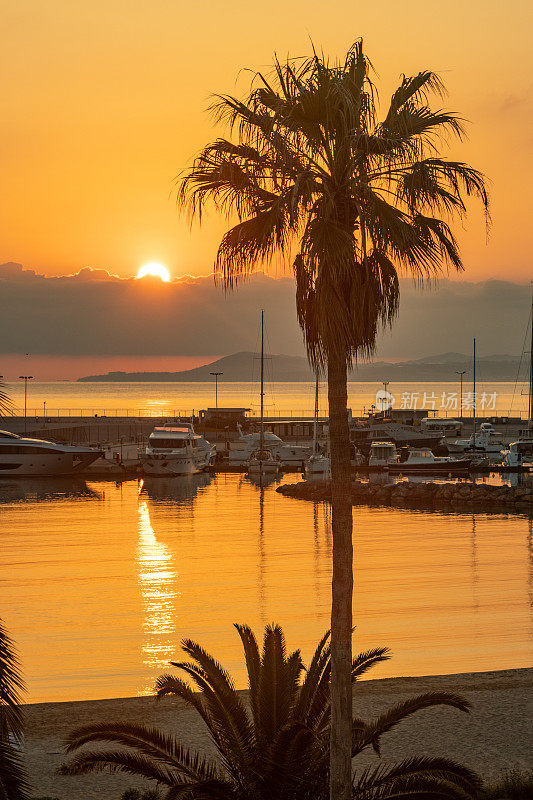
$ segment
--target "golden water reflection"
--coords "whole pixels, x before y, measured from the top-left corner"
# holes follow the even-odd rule
[[[173,555],[169,547],[158,541],[151,524],[147,501],[141,498],[139,502],[139,536],[136,557],[138,568],[138,579],[144,607],[142,654],[143,663],[146,668],[145,673],[149,675],[149,681],[139,693],[144,694],[153,693],[155,680],[159,674],[168,664],[176,649],[176,615],[175,602],[179,594],[177,587],[178,573],[173,564]]]

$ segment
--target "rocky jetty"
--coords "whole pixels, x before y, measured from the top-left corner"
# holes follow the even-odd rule
[[[498,485],[470,482],[448,483],[422,482],[416,483],[405,480],[394,484],[379,484],[360,481],[354,481],[351,488],[351,500],[353,505],[366,505],[453,511],[473,510],[496,513],[504,512],[533,514],[533,480],[528,478],[518,486]],[[281,485],[276,491],[286,496],[301,499],[315,501],[329,500],[331,496],[331,488],[328,482],[304,482]]]

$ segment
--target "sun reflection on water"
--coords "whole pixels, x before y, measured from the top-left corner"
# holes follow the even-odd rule
[[[151,680],[138,694],[146,695],[154,693],[155,680],[175,654],[176,644],[175,601],[180,595],[176,588],[177,572],[173,566],[173,557],[169,548],[157,540],[152,526],[146,501],[139,499],[139,536],[136,556],[138,568],[138,580],[144,606],[142,659]]]

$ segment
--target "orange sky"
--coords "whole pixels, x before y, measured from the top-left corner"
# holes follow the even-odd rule
[[[0,52],[2,125],[0,224],[0,261],[15,260],[50,275],[70,274],[87,265],[106,268],[121,276],[133,275],[145,261],[164,262],[173,274],[209,274],[223,222],[213,213],[201,231],[178,219],[170,194],[174,175],[214,132],[205,110],[211,92],[238,92],[246,87],[246,75],[237,76],[242,66],[264,67],[274,51],[299,55],[309,50],[309,36],[331,56],[340,55],[355,37],[363,34],[385,98],[401,72],[411,73],[427,67],[442,72],[450,92],[447,104],[471,120],[470,140],[454,153],[486,172],[492,180],[494,228],[488,245],[478,208],[460,237],[470,280],[494,277],[523,281],[531,277],[531,166],[533,107],[532,11],[529,0],[476,0],[440,2],[383,0],[378,5],[350,0],[271,0],[263,5],[244,0],[128,0],[30,0],[1,0],[3,44]]]

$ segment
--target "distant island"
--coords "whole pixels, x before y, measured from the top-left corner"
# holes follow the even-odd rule
[[[392,362],[380,361],[358,365],[349,376],[352,380],[377,382],[386,381],[397,382],[458,381],[457,371],[467,369],[465,380],[471,380],[471,356],[458,353],[446,353],[403,362]],[[78,382],[117,382],[121,383],[138,382],[201,382],[212,381],[211,372],[222,372],[224,382],[245,382],[259,380],[258,354],[251,352],[241,352],[229,355],[197,368],[176,372],[111,372],[79,378]],[[297,356],[273,355],[266,359],[266,376],[268,381],[293,382],[312,381],[314,376],[306,358]],[[491,355],[478,358],[477,374],[479,381],[514,381],[517,376],[520,358],[508,355]],[[528,379],[523,367],[521,380]]]

